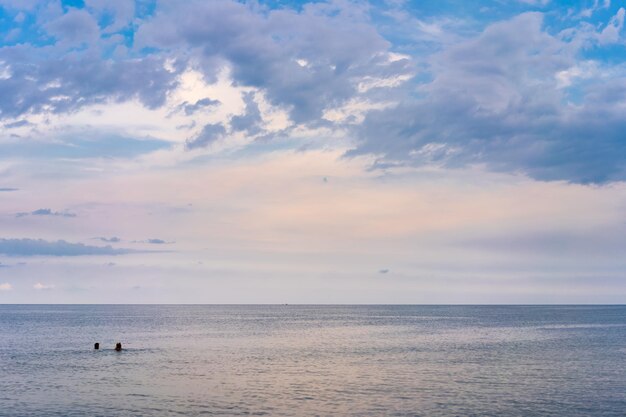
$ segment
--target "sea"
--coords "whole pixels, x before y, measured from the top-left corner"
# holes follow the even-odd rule
[[[0,416],[234,416],[247,415],[292,416],[626,416],[626,306],[534,306],[288,305],[0,305]],[[114,351],[117,342],[122,343],[123,351]]]

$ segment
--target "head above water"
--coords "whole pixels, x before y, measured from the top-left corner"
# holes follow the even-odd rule
[[[122,345],[119,341],[117,344],[116,342],[115,350],[117,351],[121,351],[122,349]]]

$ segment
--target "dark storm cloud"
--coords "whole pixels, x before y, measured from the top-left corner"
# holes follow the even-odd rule
[[[48,241],[41,239],[26,239],[0,239],[0,253],[11,256],[77,256],[100,255],[118,255],[131,253],[132,251],[128,249],[118,249],[107,246],[102,247],[85,245],[81,243],[71,243],[63,240],[53,241]]]

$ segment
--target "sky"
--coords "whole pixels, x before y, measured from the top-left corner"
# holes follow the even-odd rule
[[[622,303],[626,302],[626,65],[625,2],[613,0],[347,1],[0,0],[0,303]]]

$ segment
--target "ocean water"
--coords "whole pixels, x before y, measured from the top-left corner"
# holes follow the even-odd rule
[[[157,305],[0,305],[0,416],[264,415],[307,416],[452,416],[481,415],[504,416],[626,416],[626,306],[191,306]],[[112,350],[118,340],[125,346],[122,352]],[[93,351],[94,342],[101,342],[101,351]]]

